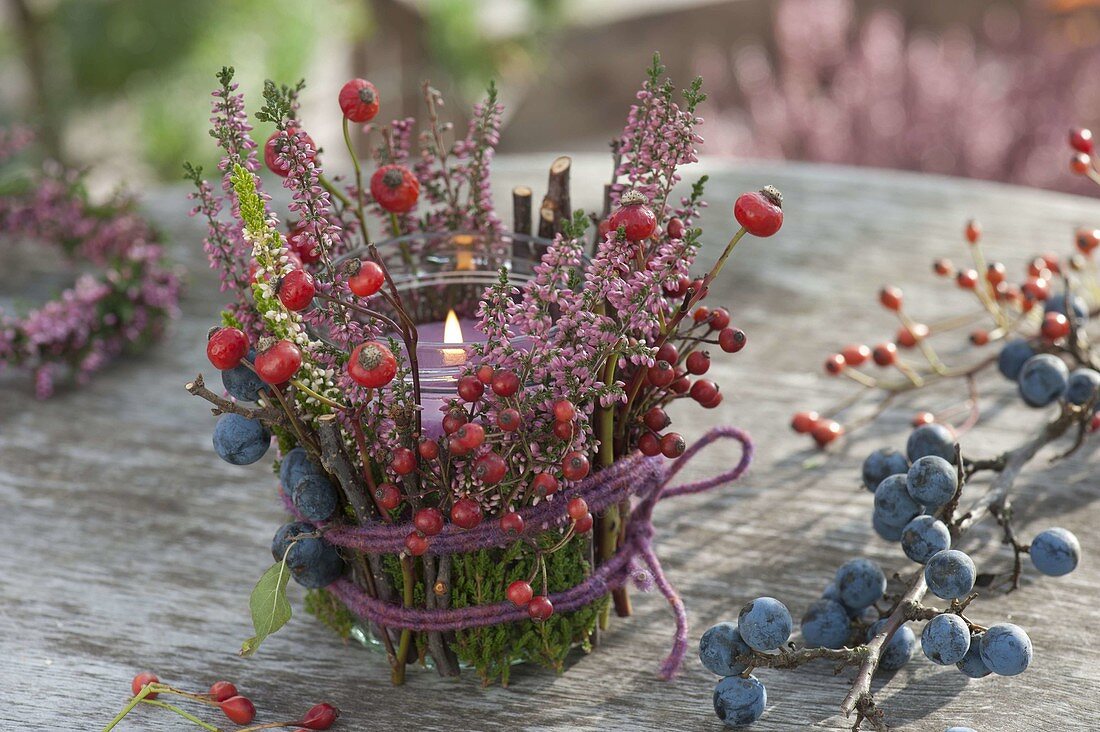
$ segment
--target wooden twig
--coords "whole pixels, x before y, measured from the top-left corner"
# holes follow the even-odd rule
[[[280,425],[285,423],[285,418],[278,410],[268,407],[249,408],[218,395],[207,388],[202,375],[198,374],[194,380],[185,385],[186,390],[193,395],[201,397],[214,405],[211,410],[214,415],[229,414],[235,414],[266,423]]]
[[[437,571],[437,561],[435,557],[425,554],[422,559],[425,593],[425,605],[427,609],[444,609],[449,603],[450,590],[449,571],[449,557],[440,557],[440,566],[446,558],[447,571],[445,580]],[[457,677],[460,672],[456,656],[448,644],[442,632],[434,631],[427,633],[428,649],[434,660],[438,674],[442,677]]]
[[[561,156],[554,160],[550,167],[547,193],[543,200],[539,213],[539,224],[538,235],[543,238],[553,238],[556,234],[561,232],[561,225],[563,218],[567,219],[571,216],[570,183],[571,158],[567,156]]]
[[[318,437],[320,442],[322,463],[326,470],[336,477],[345,496],[357,520],[361,525],[373,516],[373,505],[368,499],[364,483],[346,454],[341,429],[335,415],[330,414],[321,416],[316,420]]]
[[[519,234],[530,235],[532,230],[532,199],[533,193],[531,188],[527,186],[518,186],[513,189],[513,231]]]

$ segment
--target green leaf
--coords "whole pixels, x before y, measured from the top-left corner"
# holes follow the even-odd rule
[[[289,578],[289,571],[284,557],[283,561],[273,564],[262,576],[252,592],[249,603],[255,635],[242,644],[240,655],[246,657],[253,655],[266,637],[283,627],[291,618],[291,607],[286,596],[286,589]]]

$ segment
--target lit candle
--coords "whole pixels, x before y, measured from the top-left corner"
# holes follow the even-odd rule
[[[420,370],[421,392],[421,421],[423,434],[432,439],[438,439],[443,435],[442,422],[446,405],[457,396],[457,382],[472,353],[473,345],[486,342],[486,338],[476,328],[476,323],[472,320],[459,318],[453,307],[443,321],[431,321],[418,324],[418,341],[417,352]]]
[[[443,339],[444,344],[463,344],[463,332],[461,324],[454,310],[450,309],[444,324]],[[444,366],[460,366],[465,364],[467,359],[467,352],[465,347],[459,348],[444,348],[440,351],[443,358]]]

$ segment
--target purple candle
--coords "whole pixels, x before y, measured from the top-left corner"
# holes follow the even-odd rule
[[[422,433],[430,439],[438,439],[443,436],[442,422],[445,408],[457,394],[457,381],[472,353],[472,346],[488,340],[476,328],[475,320],[459,319],[452,308],[445,321],[428,322],[417,325],[418,339],[417,353],[421,383]]]

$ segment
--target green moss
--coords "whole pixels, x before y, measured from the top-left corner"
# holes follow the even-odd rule
[[[609,600],[605,598],[579,610],[555,615],[543,623],[528,621],[457,631],[453,647],[460,661],[474,668],[486,684],[498,682],[507,686],[512,664],[516,662],[530,662],[562,672],[566,656],[579,643],[587,652],[600,610]],[[505,550],[484,550],[474,553],[454,556],[452,604],[456,608],[505,601],[505,589],[514,580],[530,578],[535,568],[535,556],[520,543]],[[583,541],[571,541],[564,548],[546,557],[547,583],[550,592],[562,591],[581,583],[590,572]],[[537,588],[542,578],[537,578],[533,585]]]
[[[346,640],[350,637],[351,630],[356,621],[355,616],[348,610],[344,604],[327,591],[323,589],[307,590],[305,597],[304,606],[307,612],[315,616],[324,624]]]
[[[461,663],[475,670],[486,685],[495,683],[508,684],[512,665],[519,662],[529,662],[561,672],[569,652],[579,644],[586,652],[591,650],[590,639],[601,611],[611,600],[605,597],[577,611],[556,614],[540,624],[529,620],[456,632],[452,647]],[[535,568],[535,556],[528,545],[517,543],[506,549],[490,549],[453,556],[451,603],[456,608],[506,601],[505,590],[512,581],[531,578]],[[546,558],[547,585],[550,592],[559,592],[580,584],[590,573],[583,541],[575,540]],[[355,619],[353,615],[328,592],[321,590],[307,593],[306,609],[346,638]],[[402,596],[403,578],[400,560],[396,555],[382,555],[382,568],[398,595]],[[416,606],[423,607],[425,595],[421,565],[418,559],[415,568],[414,600]],[[415,657],[422,663],[428,650],[426,634],[419,633],[414,636]],[[531,584],[540,590],[542,575]]]

